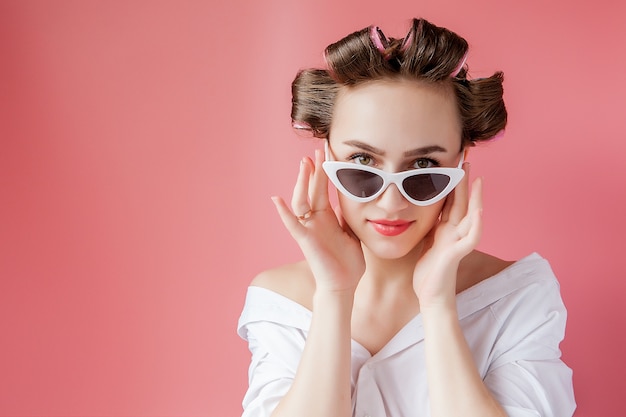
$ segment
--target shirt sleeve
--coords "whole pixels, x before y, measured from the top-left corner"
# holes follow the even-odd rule
[[[484,380],[487,386],[506,411],[509,417],[571,417],[576,407],[572,383],[572,372],[562,361],[559,345],[564,337],[567,312],[561,298],[558,282],[554,279],[536,282],[522,289],[516,296],[495,304],[491,309],[501,325],[501,330],[493,352],[493,359]]]
[[[244,410],[241,417],[269,417],[280,401],[287,393],[292,383],[303,351],[306,338],[306,329],[310,319],[305,312],[275,304],[264,304],[259,302],[259,297],[251,297],[249,292],[248,300],[239,323],[238,334],[247,341],[251,356],[251,360],[248,373],[248,389],[242,402]]]

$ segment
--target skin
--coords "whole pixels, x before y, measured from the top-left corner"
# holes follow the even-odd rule
[[[350,416],[350,340],[355,340],[375,355],[414,315],[423,314],[429,395],[432,416],[505,416],[504,412],[482,383],[457,319],[456,294],[495,274],[511,264],[475,250],[482,230],[482,179],[475,180],[469,193],[469,164],[464,163],[465,177],[452,194],[440,202],[424,207],[412,205],[392,183],[377,199],[367,203],[354,202],[339,193],[339,206],[335,212],[329,203],[327,178],[322,168],[323,152],[317,151],[314,161],[306,157],[302,160],[290,207],[281,198],[273,197],[281,219],[302,250],[306,261],[261,273],[252,283],[284,295],[312,310],[313,318],[302,358],[291,388],[275,410],[272,416]],[[397,79],[375,81],[342,90],[336,100],[329,142],[335,160],[366,164],[391,172],[427,166],[434,159],[441,166],[456,167],[461,157],[460,123],[455,101],[445,88],[408,80]],[[400,220],[411,223],[404,233],[387,237],[376,230],[376,223],[382,220]],[[296,216],[310,210],[313,214],[305,221]]]

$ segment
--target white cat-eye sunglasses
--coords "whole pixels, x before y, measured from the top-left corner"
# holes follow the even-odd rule
[[[373,167],[347,162],[340,162],[331,160],[329,147],[326,139],[325,144],[326,159],[323,164],[323,168],[329,178],[338,190],[350,199],[359,202],[368,202],[373,200],[383,193],[392,182],[407,200],[416,205],[423,206],[434,204],[447,196],[460,182],[465,174],[462,165],[464,160],[462,156],[457,168],[441,167],[421,168],[395,173],[390,173]]]

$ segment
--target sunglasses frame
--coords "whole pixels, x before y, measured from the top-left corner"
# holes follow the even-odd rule
[[[464,178],[465,172],[462,168],[464,160],[464,153],[462,156],[457,168],[444,167],[424,168],[419,168],[396,173],[390,173],[377,168],[364,165],[359,165],[349,162],[342,162],[329,160],[330,155],[328,143],[326,140],[325,147],[326,160],[322,165],[325,172],[335,187],[343,194],[354,201],[365,203],[374,200],[384,192],[391,183],[395,184],[397,188],[406,199],[413,204],[419,206],[427,206],[435,203],[446,197],[460,182]],[[437,174],[449,176],[450,180],[447,186],[439,193],[433,197],[427,200],[416,200],[409,195],[405,190],[402,182],[407,178],[418,175],[426,175],[428,174]],[[346,169],[363,171],[377,175],[383,179],[383,183],[379,190],[372,195],[367,197],[360,197],[353,194],[347,190],[338,178],[337,172],[342,169]]]

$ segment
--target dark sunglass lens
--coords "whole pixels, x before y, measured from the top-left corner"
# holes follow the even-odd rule
[[[439,194],[446,188],[450,181],[450,177],[444,174],[418,174],[407,178],[403,182],[403,186],[408,195],[414,199],[420,201],[425,201],[435,197]]]
[[[383,184],[383,179],[379,175],[365,171],[354,169],[341,169],[337,171],[337,177],[341,183],[349,192],[355,196],[363,198],[369,197],[373,195],[378,191],[379,191]]]

